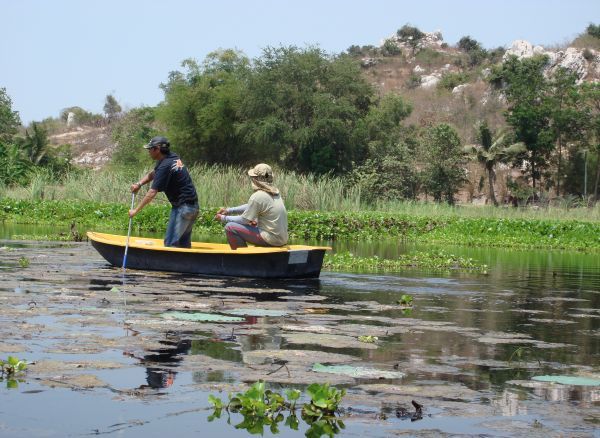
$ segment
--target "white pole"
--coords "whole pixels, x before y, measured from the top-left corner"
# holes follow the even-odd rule
[[[128,232],[127,236],[125,249],[122,268],[124,271],[126,268],[126,262],[130,237],[132,225],[132,217],[130,217],[129,220]],[[134,208],[135,193],[132,193],[131,206],[130,210]]]
[[[584,199],[587,199],[587,151],[588,153],[587,149],[585,150],[584,151]]]

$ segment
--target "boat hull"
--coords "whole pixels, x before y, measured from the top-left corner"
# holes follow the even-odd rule
[[[127,253],[127,263],[126,268],[131,269],[161,271],[218,276],[250,277],[257,278],[319,278],[325,252],[329,248],[321,247],[303,247],[299,249],[280,250],[260,252],[249,252],[226,250],[201,251],[193,249],[187,250],[179,248],[171,249],[162,247],[158,251],[156,247],[145,247],[141,245],[129,245]],[[124,251],[124,246],[121,242],[101,241],[104,239],[96,239],[88,233],[92,246],[112,265],[121,267],[123,263]]]

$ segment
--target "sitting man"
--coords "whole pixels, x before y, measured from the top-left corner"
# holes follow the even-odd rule
[[[229,245],[234,250],[240,247],[247,247],[247,241],[257,246],[284,246],[288,243],[287,214],[285,206],[278,189],[273,184],[273,173],[271,167],[266,164],[259,164],[248,171],[254,192],[250,197],[248,203],[237,207],[219,209],[215,218],[225,224],[225,231]]]

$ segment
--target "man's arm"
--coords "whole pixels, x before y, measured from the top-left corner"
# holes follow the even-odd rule
[[[249,221],[242,216],[241,215],[231,216],[221,215],[221,222],[225,224],[229,222],[235,222],[243,225],[252,224],[251,221]]]
[[[242,213],[248,208],[248,204],[244,204],[236,207],[230,207],[225,209],[225,213],[228,214],[237,215]]]
[[[140,181],[133,184],[132,184],[131,188],[131,192],[136,193],[139,191],[142,186],[152,181],[153,181],[155,174],[154,169],[147,174],[139,180]]]
[[[133,217],[155,198],[155,197],[158,192],[157,190],[153,189],[149,189],[148,191],[140,203],[136,208],[129,210],[129,217]]]

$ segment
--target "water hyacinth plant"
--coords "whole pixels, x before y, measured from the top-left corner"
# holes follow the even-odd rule
[[[0,360],[0,382],[6,380],[6,384],[7,388],[12,389],[17,388],[18,384],[18,381],[23,381],[17,378],[23,373],[27,366],[27,362],[16,357],[12,356],[8,356],[7,360]]]
[[[29,267],[30,263],[30,262],[29,258],[25,257],[21,257],[18,259],[18,263],[21,268],[25,268]]]
[[[253,434],[263,434],[264,427],[268,426],[272,434],[279,434],[279,424],[285,420],[284,425],[293,430],[298,430],[299,422],[296,412],[296,404],[302,393],[296,389],[285,389],[285,396],[266,388],[265,381],[257,381],[245,393],[229,394],[229,402],[225,405],[220,398],[209,394],[209,400],[214,410],[207,420],[212,421],[216,418],[220,418],[224,408],[227,412],[240,413],[244,419],[234,427],[238,429],[244,429]],[[301,418],[310,426],[304,435],[308,437],[332,436],[344,428],[344,424],[339,418],[335,417],[342,399],[345,394],[345,389],[339,390],[326,384],[313,383],[307,388],[307,392],[310,397],[310,401],[304,403],[301,409]],[[288,417],[283,416],[287,411]]]
[[[430,252],[416,252],[409,254],[404,254],[399,256],[395,259],[385,259],[377,256],[367,257],[360,257],[348,252],[344,252],[333,254],[326,254],[323,266],[323,269],[337,271],[341,270],[360,271],[387,271],[389,272],[398,271],[409,268],[431,270],[451,270],[474,271],[485,272],[487,269],[487,265],[481,264],[470,258],[459,257],[441,250]]]
[[[365,240],[375,240],[385,238],[401,238],[407,241],[475,246],[526,248],[571,249],[589,252],[600,251],[600,223],[579,218],[575,220],[508,217],[464,217],[459,215],[460,210],[431,210],[424,206],[411,212],[401,211],[392,213],[371,211],[357,212],[340,211],[324,206],[318,211],[306,211],[296,206],[288,204],[288,227],[292,239],[318,239],[323,240],[359,238]],[[6,222],[28,224],[69,226],[75,221],[83,227],[104,230],[128,230],[128,203],[102,202],[88,200],[68,201],[64,200],[40,201],[0,198],[0,219]],[[164,224],[168,221],[169,207],[164,201],[158,200],[146,208],[135,218],[134,229],[136,233],[164,231]],[[209,207],[204,203],[194,229],[200,233],[223,236],[223,228],[213,218],[219,206]]]

